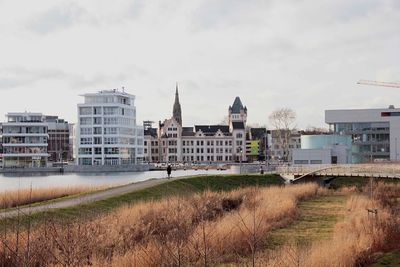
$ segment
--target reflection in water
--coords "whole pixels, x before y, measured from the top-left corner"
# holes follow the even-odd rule
[[[105,186],[103,185],[111,186],[120,185],[142,181],[154,178],[158,179],[167,177],[166,171],[148,171],[146,172],[139,172],[103,173],[95,173],[91,174],[87,173],[74,173],[58,174],[34,173],[28,174],[24,173],[0,174],[0,191],[21,189],[26,188],[38,188],[45,188],[59,186],[57,187],[80,186]],[[171,172],[173,177],[179,177],[192,175],[221,174],[233,173],[234,170],[219,171],[215,170],[197,170],[199,171],[191,170],[179,170]]]

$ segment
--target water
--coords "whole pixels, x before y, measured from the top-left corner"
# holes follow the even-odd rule
[[[88,174],[86,173],[46,174],[45,173],[19,174],[15,173],[11,174],[0,174],[0,192],[3,192],[7,190],[14,190],[28,188],[41,188],[58,187],[81,186],[99,187],[104,186],[114,186],[127,184],[146,180],[154,178],[158,179],[166,177],[166,171],[149,171],[145,172],[139,172],[103,173]],[[211,170],[178,170],[172,172],[172,177],[179,177],[193,175],[216,174],[225,174],[234,173],[236,170],[228,170],[223,171]]]

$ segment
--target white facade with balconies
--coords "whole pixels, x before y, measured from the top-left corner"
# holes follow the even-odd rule
[[[137,125],[136,120],[136,108],[134,104],[135,96],[114,89],[101,91],[97,93],[84,94],[84,104],[78,104],[78,119],[76,129],[76,160],[78,165],[126,165],[137,164],[143,157],[143,134],[143,127]]]
[[[48,129],[47,124],[44,120],[44,116],[40,113],[8,113],[6,116],[8,121],[2,124],[3,132],[2,130],[3,162],[3,167],[7,168],[10,167],[46,167],[49,154],[47,153],[48,141]]]

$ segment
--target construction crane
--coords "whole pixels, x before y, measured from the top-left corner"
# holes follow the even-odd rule
[[[357,83],[357,84],[364,85],[378,86],[389,87],[396,88],[400,88],[400,83],[396,82],[383,82],[379,81],[365,80],[359,80]]]

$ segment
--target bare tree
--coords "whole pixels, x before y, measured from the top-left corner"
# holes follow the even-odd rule
[[[283,158],[286,162],[288,160],[289,150],[289,146],[291,134],[295,127],[296,113],[292,109],[288,108],[280,108],[275,110],[270,114],[269,118],[270,124],[274,127],[275,131],[272,136],[274,137],[281,146],[284,152]]]

